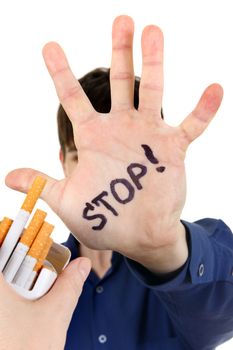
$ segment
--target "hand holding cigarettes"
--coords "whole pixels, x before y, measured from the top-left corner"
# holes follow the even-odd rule
[[[50,235],[54,227],[45,221],[46,213],[40,209],[36,210],[27,228],[24,227],[45,184],[44,179],[37,177],[34,181],[20,210],[14,221],[6,217],[0,222],[0,266],[4,273],[0,273],[0,349],[16,350],[21,349],[52,349],[57,350],[64,349],[66,334],[72,314],[82,289],[83,284],[90,270],[90,261],[85,258],[80,258],[73,261],[68,267],[61,271],[51,290],[52,283],[46,285],[50,290],[45,296],[41,296],[47,291],[41,287],[43,281],[52,282],[51,275],[57,277],[57,272],[52,263],[46,260],[50,252],[52,262],[60,258],[67,262],[66,248],[54,243]],[[40,280],[40,273],[44,274]],[[38,290],[34,292],[36,285]]]
[[[90,270],[90,261],[85,258],[80,258],[73,261],[68,266],[59,276],[52,288],[44,297],[34,301],[28,300],[18,295],[4,279],[3,275],[0,272],[0,349],[16,350],[25,349],[42,350],[40,349],[63,350],[64,348],[66,334],[73,312],[81,292],[83,284]]]
[[[22,296],[28,299],[33,300],[37,299],[46,294],[53,284],[59,274],[69,262],[70,252],[67,248],[54,242],[50,236],[53,230],[54,226],[45,221],[46,213],[39,209],[36,210],[28,226],[26,227],[27,221],[45,185],[46,181],[43,177],[38,176],[34,180],[29,190],[22,206],[14,221],[6,217],[0,223],[0,268],[6,281]]]
[[[32,219],[27,228],[25,226],[44,187],[46,182],[44,178],[38,176],[34,180],[30,188],[18,214],[14,220],[5,217],[0,224],[0,271],[3,271],[3,275],[6,281],[12,284],[13,287],[23,296],[30,299],[36,299],[46,293],[52,285],[58,274],[55,267],[46,260],[52,246],[53,242],[50,236],[54,227],[44,220],[47,214],[43,211],[37,209]],[[40,267],[38,270],[38,260],[41,261]],[[37,264],[37,271],[33,270]],[[43,255],[43,261],[41,260]]]

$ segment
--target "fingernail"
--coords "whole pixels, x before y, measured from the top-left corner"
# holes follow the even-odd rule
[[[83,277],[84,281],[85,281],[90,272],[91,266],[90,261],[87,259],[80,259],[78,267],[79,271]]]

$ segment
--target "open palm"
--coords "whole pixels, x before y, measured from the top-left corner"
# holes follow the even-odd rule
[[[75,236],[87,246],[96,249],[112,249],[134,258],[143,247],[145,251],[151,246],[158,247],[175,242],[180,222],[180,217],[185,201],[186,192],[184,162],[185,154],[189,144],[205,130],[220,105],[222,97],[222,88],[216,84],[209,86],[205,91],[196,107],[179,127],[170,127],[161,118],[161,112],[163,89],[163,36],[161,30],[154,25],[146,26],[142,34],[142,70],[139,97],[139,107],[136,111],[133,106],[134,80],[132,49],[134,28],[132,19],[126,15],[115,18],[112,34],[112,59],[110,75],[112,107],[109,114],[101,114],[96,112],[70,69],[66,57],[58,44],[50,43],[45,46],[43,52],[45,61],[56,88],[60,100],[73,125],[75,142],[79,156],[79,161],[72,175],[62,180],[58,181],[47,176],[48,181],[42,197],[60,217]],[[30,169],[17,169],[8,175],[6,181],[8,186],[26,192],[38,171]]]

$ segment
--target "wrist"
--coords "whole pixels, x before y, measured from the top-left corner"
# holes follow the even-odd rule
[[[137,259],[138,262],[153,273],[160,275],[168,274],[178,270],[184,265],[188,258],[189,254],[188,245],[186,237],[186,231],[184,225],[180,222],[176,230],[176,234],[177,238],[173,243],[165,245],[161,247],[155,248],[149,251],[139,260]]]

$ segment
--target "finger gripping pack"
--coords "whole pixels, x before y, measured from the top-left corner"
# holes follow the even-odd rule
[[[59,244],[54,242],[50,235],[55,227],[45,220],[47,213],[38,209],[31,215],[38,199],[45,185],[46,181],[43,177],[37,176],[34,180],[19,211],[14,220],[4,217],[0,223],[0,269],[6,281],[22,296],[28,299],[33,300],[37,299],[46,294],[53,284],[58,276],[68,263],[71,255],[69,249]]]

